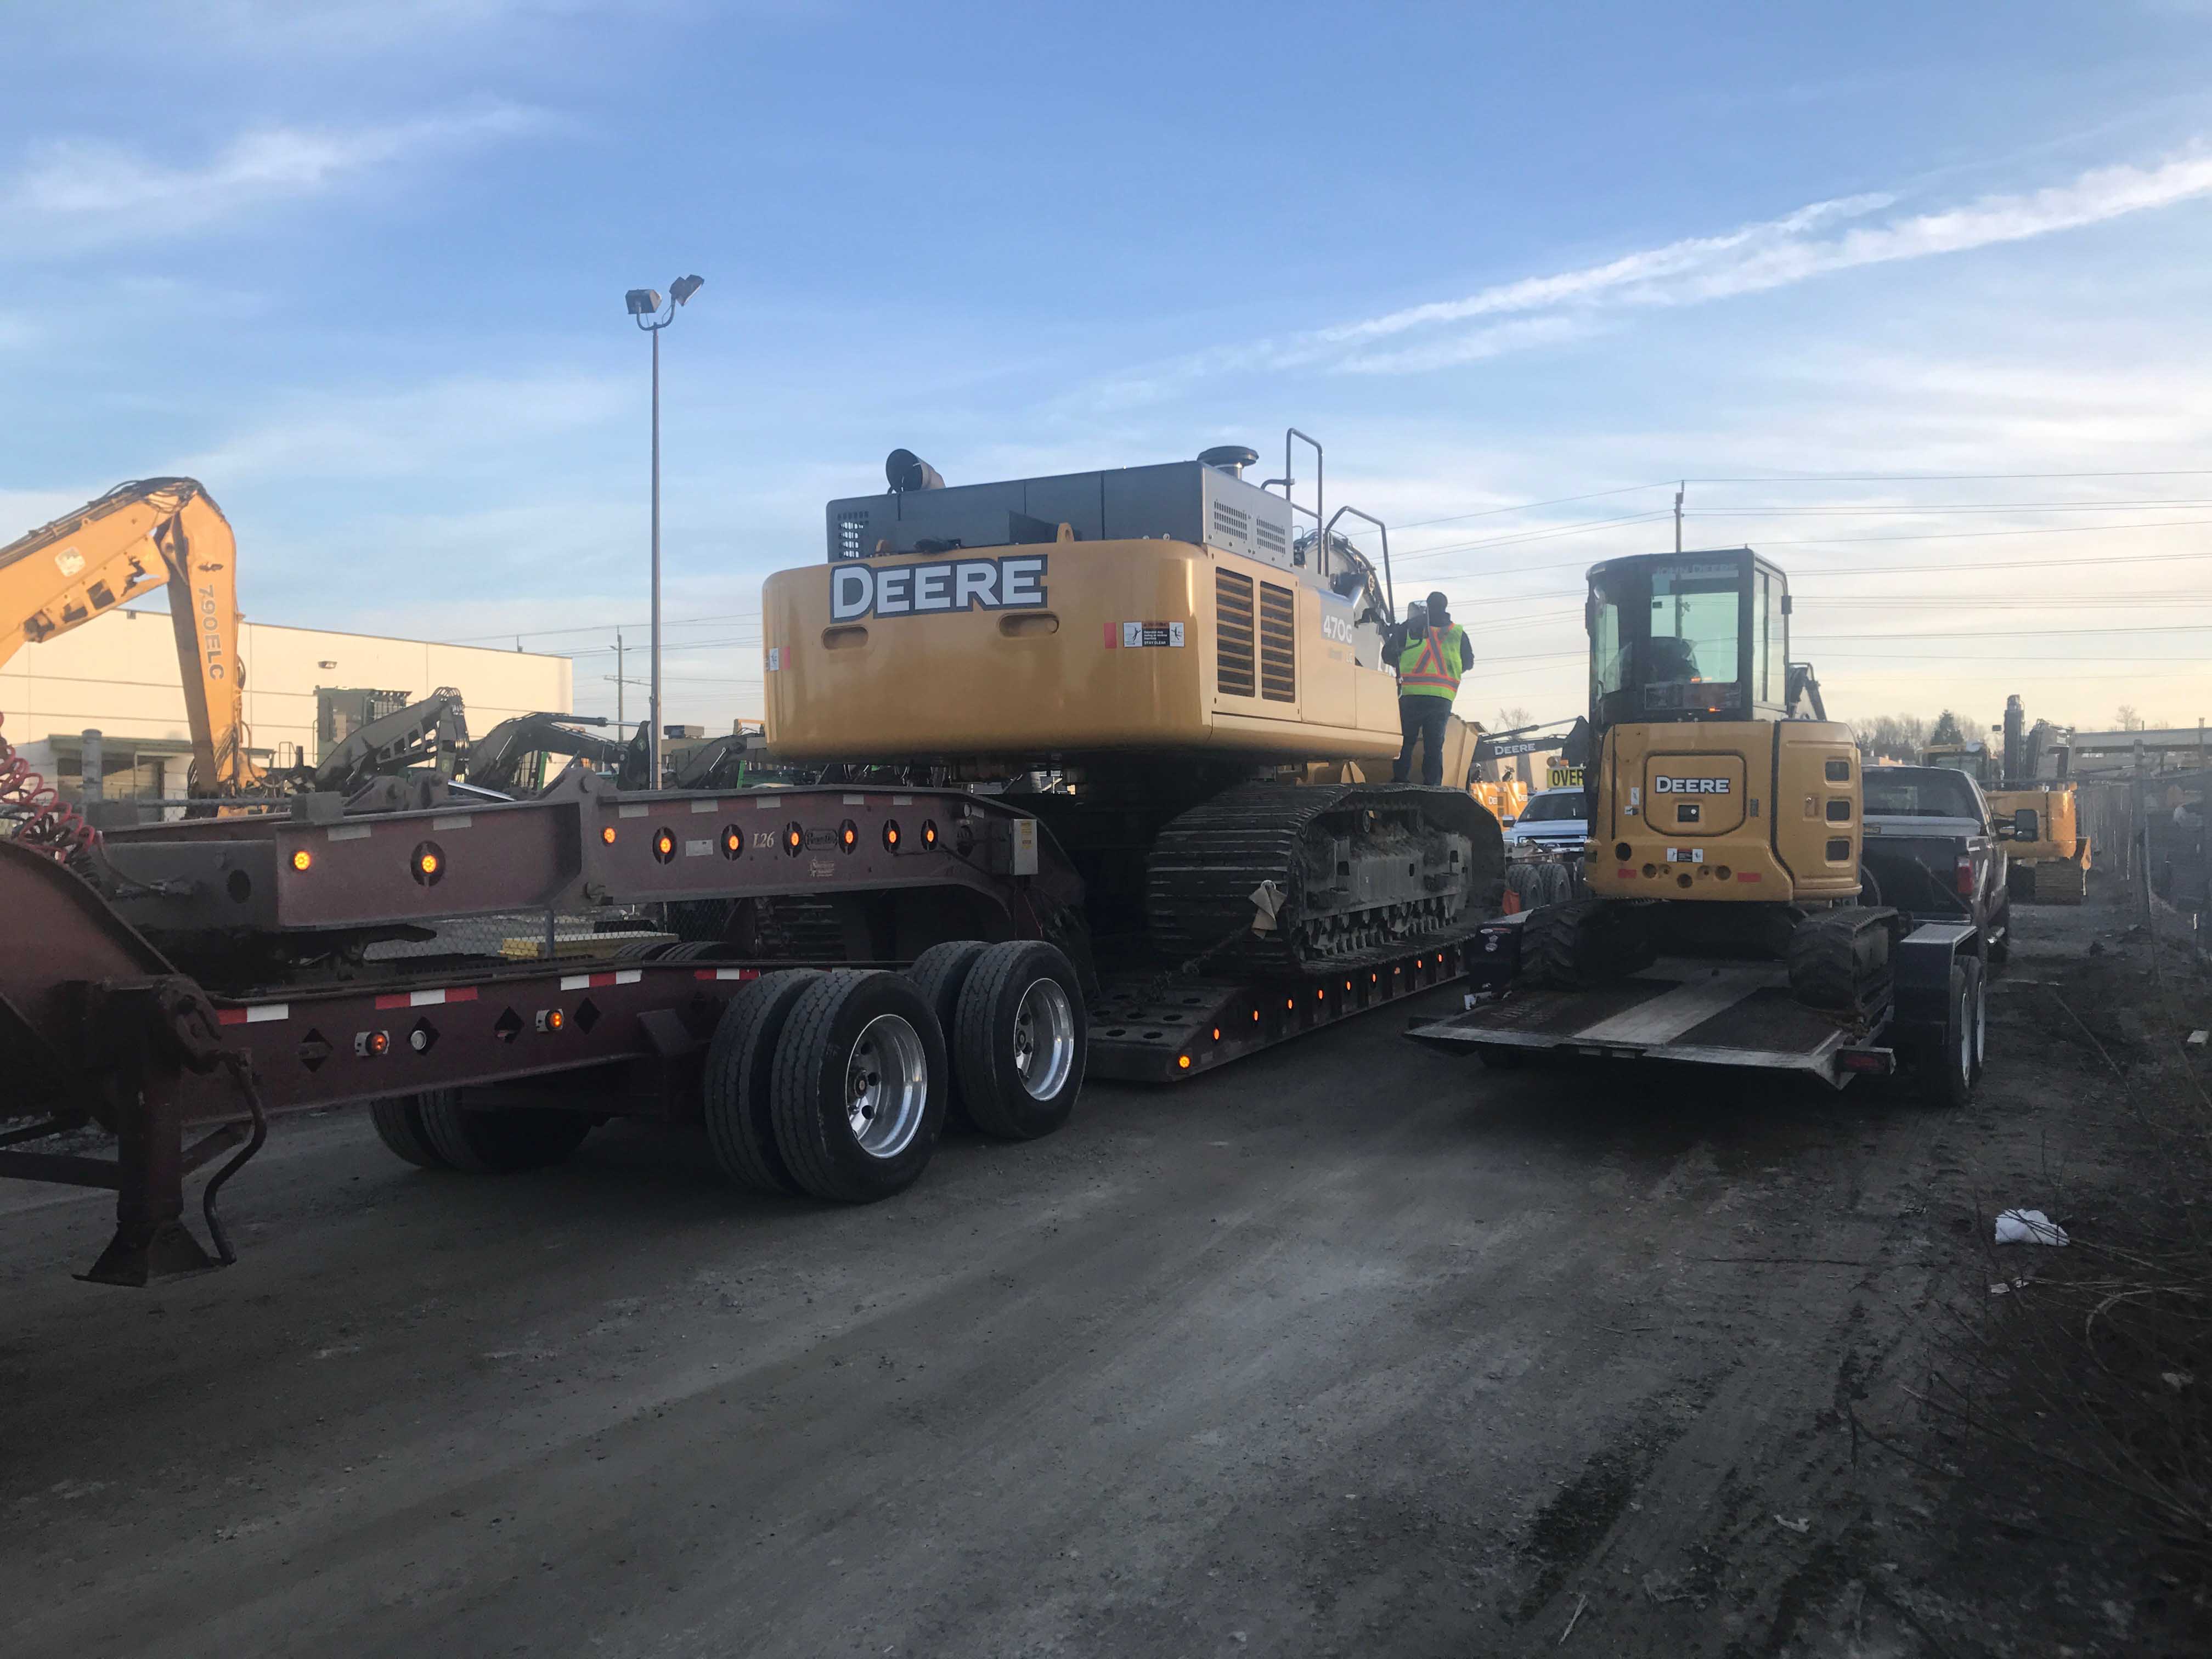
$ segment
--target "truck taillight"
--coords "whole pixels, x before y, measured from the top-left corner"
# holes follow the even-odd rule
[[[1970,857],[1962,855],[1957,860],[1954,875],[1955,892],[1961,897],[1972,898],[1976,890],[1974,867]]]

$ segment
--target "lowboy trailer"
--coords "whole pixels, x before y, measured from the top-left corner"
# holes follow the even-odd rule
[[[337,797],[301,796],[288,815],[204,819],[114,831],[69,868],[46,852],[0,841],[0,1176],[115,1190],[118,1224],[88,1279],[134,1285],[232,1261],[215,1200],[281,1113],[367,1103],[386,1146],[408,1162],[483,1174],[555,1164],[613,1116],[703,1122],[718,1164],[741,1183],[850,1203],[888,1196],[918,1177],[951,1109],[1001,1139],[1031,1139],[1064,1123],[1087,1073],[1174,1082],[1458,975],[1468,942],[1433,945],[1334,976],[1243,982],[1172,968],[1097,977],[1080,922],[1083,884],[1044,823],[1014,805],[956,789],[812,787],[703,793],[629,793],[580,769],[525,802],[439,799],[419,811],[348,812]],[[29,1149],[33,1142],[93,1124],[116,1137],[113,1158]],[[222,1158],[203,1196],[212,1255],[184,1224],[185,1177]],[[799,957],[776,933],[777,906],[803,907],[816,943]],[[682,914],[687,932],[574,932],[579,915],[620,927]]]

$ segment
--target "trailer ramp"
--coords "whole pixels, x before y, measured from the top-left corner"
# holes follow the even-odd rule
[[[1600,1060],[1645,1060],[1809,1073],[1839,1089],[1856,1071],[1888,1070],[1887,1052],[1869,1047],[1882,1034],[1799,1004],[1781,964],[1663,958],[1651,967],[1610,985],[1582,991],[1516,990],[1470,993],[1462,1013],[1411,1027],[1408,1036],[1442,1052],[1510,1060],[1530,1053],[1561,1054]]]

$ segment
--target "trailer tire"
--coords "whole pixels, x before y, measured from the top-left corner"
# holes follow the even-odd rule
[[[792,969],[769,974],[744,986],[725,1007],[709,1045],[702,1080],[704,1121],[715,1166],[730,1180],[757,1191],[799,1196],[805,1190],[787,1165],[775,1139],[770,1103],[774,1063],[780,1038],[794,1004],[817,976],[812,971]]]
[[[986,1133],[1007,1140],[1030,1140],[1054,1132],[1068,1121],[1082,1085],[1087,1060],[1088,1020],[1077,971],[1062,951],[1045,942],[1017,940],[990,945],[974,964],[959,1000],[952,1049],[963,1099],[973,1121]]]
[[[1534,910],[1545,902],[1540,896],[1542,886],[1537,866],[1529,864],[1518,863],[1509,866],[1505,876],[1506,889],[1515,898],[1521,912]]]
[[[1968,958],[1953,962],[1947,994],[1945,1022],[1942,1034],[1918,1057],[1921,1091],[1929,1103],[1948,1109],[1964,1107],[1972,1090],[1973,971],[1979,965]]]
[[[371,1117],[378,1136],[387,1149],[409,1164],[426,1170],[448,1167],[430,1141],[422,1121],[416,1096],[402,1096],[379,1099],[371,1103]]]
[[[981,940],[956,940],[941,943],[926,949],[905,971],[936,1016],[950,1052],[953,1048],[959,997],[977,961],[989,946]],[[975,1127],[961,1091],[957,1063],[950,1066],[946,1081],[946,1127],[969,1129]]]
[[[508,1174],[549,1167],[564,1162],[590,1133],[594,1121],[585,1114],[554,1108],[518,1108],[485,1111],[464,1110],[454,1091],[441,1089],[415,1097],[416,1109],[429,1144],[447,1167],[469,1174]]]
[[[838,969],[818,975],[793,1005],[775,1048],[770,1100],[775,1139],[790,1171],[807,1194],[829,1201],[857,1204],[888,1198],[914,1183],[933,1155],[943,1126],[948,1071],[945,1041],[934,1015],[915,986],[896,972]]]
[[[1539,866],[1540,873],[1540,889],[1541,903],[1564,903],[1573,896],[1573,886],[1571,876],[1565,865],[1554,863]]]
[[[1971,994],[1970,1022],[1971,1080],[1978,1085],[1984,1070],[1987,1027],[1987,1007],[1990,975],[1987,964],[1977,958],[1966,961]]]

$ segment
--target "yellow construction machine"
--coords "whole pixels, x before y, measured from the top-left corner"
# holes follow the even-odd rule
[[[1928,746],[1924,763],[1967,771],[1983,787],[1995,818],[2021,823],[2021,812],[2033,813],[2035,835],[2017,836],[2008,843],[2008,884],[2013,896],[2023,902],[2077,904],[2084,901],[2092,848],[2089,837],[2080,831],[2075,785],[2070,777],[2071,733],[2041,720],[2028,727],[2021,698],[2016,693],[2007,699],[2001,751],[1978,741]]]
[[[774,756],[1017,796],[1048,827],[1086,878],[1085,927],[1097,939],[1170,963],[1200,958],[1250,975],[1328,973],[1465,937],[1493,902],[1504,862],[1498,820],[1464,789],[1369,782],[1400,748],[1396,686],[1380,654],[1392,607],[1385,531],[1380,568],[1334,531],[1350,507],[1324,518],[1318,445],[1312,506],[1293,500],[1291,433],[1279,492],[1245,478],[1254,451],[1224,446],[1191,461],[954,487],[904,449],[888,459],[889,492],[830,502],[824,562],[771,575],[763,592],[766,734]]]
[[[1645,967],[1659,955],[1702,954],[1787,962],[1800,999],[1824,1006],[1853,1006],[1878,988],[1887,966],[1890,911],[1860,908],[1860,759],[1849,726],[1827,720],[1810,666],[1788,661],[1788,580],[1778,567],[1746,549],[1613,559],[1589,571],[1586,613],[1591,671],[1588,743],[1584,758],[1592,809],[1584,897],[1535,910],[1527,922],[1520,961],[1540,981],[1565,989],[1604,982]]]
[[[263,775],[247,757],[235,580],[234,540],[230,526],[203,485],[191,478],[168,477],[129,482],[0,550],[0,665],[23,646],[53,639],[158,586],[167,586],[193,746],[190,788],[194,795],[234,795],[257,786]]]

